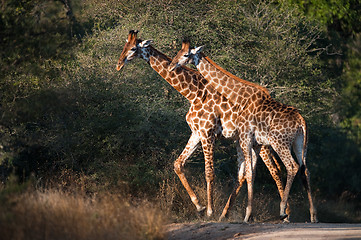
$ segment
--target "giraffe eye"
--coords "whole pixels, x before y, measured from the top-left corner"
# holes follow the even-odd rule
[[[189,54],[185,54],[184,57],[189,57]]]
[[[137,49],[138,48],[134,47],[130,49],[133,51],[136,51]]]

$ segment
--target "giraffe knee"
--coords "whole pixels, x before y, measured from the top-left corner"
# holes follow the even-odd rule
[[[293,175],[291,176],[295,176],[299,170],[300,167],[296,164],[292,164],[291,166],[287,167],[287,170],[288,174]]]
[[[307,167],[305,165],[305,169],[304,172],[307,178],[310,178],[310,174],[311,175]]]
[[[181,174],[183,171],[183,167],[180,163],[176,161],[175,163],[174,161],[174,170],[177,175]]]
[[[280,179],[281,171],[277,168],[275,168],[271,170],[271,175],[274,176],[274,179]]]
[[[213,172],[214,171],[209,171],[208,173],[208,170],[205,174],[206,181],[209,182],[213,182],[215,178],[215,176]]]
[[[300,166],[296,164],[293,166],[293,170],[295,174],[297,174],[298,170],[299,172]]]
[[[215,178],[214,169],[213,162],[211,161],[206,161],[205,168],[205,177],[207,182],[213,182],[214,178]]]

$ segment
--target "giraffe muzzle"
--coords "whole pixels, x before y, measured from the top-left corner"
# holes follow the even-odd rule
[[[121,65],[117,64],[116,66],[116,70],[119,71],[121,70],[124,65],[125,64]]]
[[[116,66],[116,70],[119,71],[123,68],[126,63],[126,61],[119,61],[117,65]]]

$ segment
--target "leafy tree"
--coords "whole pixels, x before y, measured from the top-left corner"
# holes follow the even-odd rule
[[[1,146],[0,161],[5,164],[9,161],[9,166],[19,165],[21,177],[23,171],[27,173],[48,167],[47,162],[52,162],[46,143],[48,142],[49,133],[44,134],[54,122],[52,120],[52,114],[61,112],[64,108],[61,103],[62,97],[54,87],[59,80],[60,63],[71,57],[70,48],[77,42],[73,40],[72,33],[77,21],[72,15],[70,1],[39,1],[27,0],[17,1],[7,0],[1,2],[0,35],[0,97],[0,108],[2,113],[0,119],[0,126]]]
[[[360,1],[356,0],[333,0],[335,1],[317,0],[302,1],[300,0],[290,0],[288,1],[298,5],[308,15],[321,21],[324,25],[329,27],[331,29],[341,32],[345,36],[357,33],[361,31],[361,5]]]
[[[185,5],[183,1],[177,0],[166,2],[160,0],[148,1],[113,0],[101,1],[88,0],[80,2],[58,1],[9,1],[3,2],[1,38],[1,111],[0,125],[1,137],[0,160],[2,174],[5,178],[12,169],[18,169],[18,175],[27,177],[33,171],[37,177],[52,177],[64,168],[83,173],[100,188],[126,190],[136,194],[146,192],[153,195],[157,190],[157,183],[172,176],[172,163],[184,147],[190,131],[184,120],[189,104],[143,61],[135,60],[120,73],[115,71],[116,61],[130,29],[138,29],[142,38],[153,39],[156,47],[171,56],[176,53],[183,38],[187,36],[195,45],[204,45],[208,55],[224,68],[244,79],[267,86],[278,101],[298,107],[310,126],[309,161],[312,172],[317,176],[317,185],[323,193],[339,194],[345,182],[336,182],[337,188],[329,187],[330,177],[338,171],[331,166],[350,165],[344,153],[329,150],[329,146],[344,146],[345,135],[332,124],[339,91],[340,79],[324,56],[328,45],[327,35],[318,22],[306,18],[298,9],[288,4],[266,3],[262,1],[192,1]],[[228,142],[225,147],[221,142],[216,151],[217,176],[225,182],[230,181],[228,176],[235,176],[234,149]],[[190,160],[190,172],[198,176],[204,167],[202,154]],[[346,183],[353,192],[357,191],[356,182]],[[258,176],[269,176],[265,169],[258,172]],[[266,184],[267,178],[260,178],[260,183]],[[326,154],[329,165],[323,165]]]
[[[343,107],[342,122],[342,126],[347,129],[357,145],[361,148],[361,94],[361,73],[359,69],[361,68],[361,35],[360,33],[356,35],[354,40],[349,44],[348,51],[348,58],[346,62],[343,77],[345,80],[344,86],[342,94],[343,99],[342,103]]]

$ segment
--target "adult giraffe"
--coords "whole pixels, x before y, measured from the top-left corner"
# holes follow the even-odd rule
[[[208,216],[212,215],[212,198],[214,174],[213,163],[213,154],[214,142],[216,135],[222,135],[226,137],[233,137],[237,140],[238,136],[233,121],[235,110],[235,106],[211,87],[199,72],[182,66],[175,71],[169,71],[168,67],[171,62],[171,59],[150,45],[152,40],[147,40],[143,41],[137,38],[137,31],[129,31],[128,38],[118,61],[117,68],[118,72],[127,63],[135,58],[139,57],[143,59],[169,83],[189,101],[191,105],[186,117],[187,122],[192,131],[191,136],[185,148],[174,164],[174,169],[188,193],[197,210],[201,211],[205,209],[199,202],[194,192],[190,186],[183,172],[183,167],[186,161],[201,142],[205,159],[205,170],[207,185],[207,201],[208,199],[207,212]],[[283,188],[278,169],[269,148],[256,146],[255,149],[259,154],[265,163],[275,181],[281,196],[283,195]],[[240,167],[239,175],[243,178],[244,172],[244,165],[242,153],[237,143],[237,157]]]
[[[310,207],[311,222],[317,222],[317,216],[311,193],[310,176],[305,157],[307,148],[307,127],[305,121],[298,111],[294,108],[280,103],[271,98],[266,89],[258,85],[239,78],[228,72],[216,64],[202,53],[203,46],[191,50],[189,41],[184,41],[181,49],[178,53],[169,66],[169,70],[175,69],[179,66],[189,63],[193,63],[204,77],[214,88],[231,102],[237,106],[240,112],[234,124],[238,127],[240,144],[246,161],[246,178],[248,186],[252,187],[253,182],[252,163],[252,155],[250,151],[255,143],[265,146],[271,146],[279,156],[286,167],[287,173],[287,180],[280,206],[280,215],[281,219],[287,218],[286,210],[289,193],[295,176],[300,168],[301,172],[301,177],[308,196]],[[248,196],[249,200],[246,213],[245,221],[247,221],[251,212],[252,196]],[[293,158],[291,152],[292,146],[299,164]],[[230,198],[237,192],[233,191]],[[240,186],[245,179],[241,179]],[[253,194],[252,189],[247,192]]]

